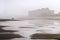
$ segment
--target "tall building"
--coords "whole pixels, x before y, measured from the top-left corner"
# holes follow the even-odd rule
[[[54,11],[49,9],[50,8],[44,8],[35,10],[29,12],[29,15],[30,19],[35,19],[29,22],[33,24],[35,24],[37,26],[44,26],[52,24],[52,22],[48,20],[49,21],[45,20],[38,20],[40,19],[50,19],[50,17],[54,15]],[[35,20],[36,18],[37,20]]]
[[[41,8],[43,9],[38,9],[33,11],[29,11],[29,17],[33,18],[40,17],[38,18],[42,17],[46,17],[50,16],[54,14],[54,11],[49,9],[50,8]]]

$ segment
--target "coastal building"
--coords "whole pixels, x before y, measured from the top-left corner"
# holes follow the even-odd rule
[[[48,17],[52,15],[54,15],[54,11],[49,9],[50,8],[41,8],[43,9],[32,10],[34,11],[29,11],[29,17],[33,18],[37,18],[36,17],[38,18],[43,17]]]
[[[54,10],[50,10],[49,8],[44,8],[35,10],[29,12],[29,15],[30,19],[34,19],[33,20],[29,22],[37,26],[42,27],[48,25],[53,24],[53,21],[47,20],[44,19],[49,19],[53,17],[54,13]],[[44,20],[39,20],[42,19]]]

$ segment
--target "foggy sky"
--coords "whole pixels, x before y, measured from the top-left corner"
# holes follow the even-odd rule
[[[17,17],[28,16],[28,11],[33,10],[44,8],[48,8],[47,7],[50,9],[55,10],[56,13],[60,11],[60,0],[0,0],[0,18],[4,18]]]

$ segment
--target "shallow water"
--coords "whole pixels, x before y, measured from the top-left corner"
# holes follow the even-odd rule
[[[16,38],[14,39],[4,39],[7,40],[58,40],[56,39],[33,39],[21,38]]]
[[[31,39],[22,38],[18,39],[11,39],[14,40],[58,40],[56,39]]]
[[[51,33],[52,34],[53,33],[53,34],[57,34],[57,33],[60,34],[60,20],[24,20],[24,21],[6,21],[6,22],[0,22],[0,25],[6,25],[6,26],[10,26],[10,27],[5,27],[5,28],[2,28],[6,30],[18,30],[18,32],[15,32],[15,34],[19,34],[27,38],[18,38],[18,39],[12,39],[12,40],[40,40],[40,39],[25,39],[30,37],[30,35],[35,34],[35,33]],[[20,28],[20,27],[32,27],[32,28]],[[38,32],[37,30],[39,30]],[[50,40],[52,40],[51,38]],[[45,39],[48,40],[48,39]],[[42,40],[42,39],[41,40]]]

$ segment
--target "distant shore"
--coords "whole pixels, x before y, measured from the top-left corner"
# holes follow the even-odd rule
[[[19,21],[21,20],[13,19],[0,19],[0,21]]]

